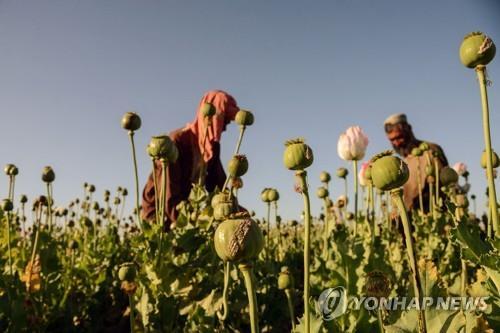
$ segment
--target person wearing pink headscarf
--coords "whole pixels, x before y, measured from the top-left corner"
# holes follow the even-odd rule
[[[213,191],[215,187],[222,188],[226,177],[220,157],[220,142],[222,133],[230,122],[234,120],[235,116],[239,109],[234,98],[226,92],[219,90],[206,92],[199,104],[195,120],[184,127],[173,131],[169,135],[178,148],[179,156],[177,161],[169,165],[166,180],[165,225],[168,229],[172,223],[175,223],[177,216],[176,206],[183,200],[187,200],[193,183],[198,183],[200,179],[208,191]],[[146,221],[155,221],[155,193],[153,176],[151,172],[143,191],[142,209],[141,216]],[[211,103],[216,109],[216,113],[213,117],[209,124],[201,113],[201,107],[206,103]],[[156,168],[156,177],[159,183],[163,181],[161,175],[161,167],[159,163]]]

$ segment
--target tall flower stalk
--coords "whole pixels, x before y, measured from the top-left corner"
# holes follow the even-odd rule
[[[307,172],[304,170],[313,163],[313,153],[311,148],[305,144],[303,139],[299,138],[294,140],[287,141],[285,144],[286,148],[283,157],[284,165],[290,170],[294,170],[296,171],[295,175],[297,180],[296,191],[302,194],[304,203],[304,287],[304,313],[305,333],[310,333],[310,310],[309,306],[310,290],[310,281],[309,277],[310,273],[310,227],[311,229],[310,202],[307,181]]]
[[[141,118],[135,113],[131,112],[127,112],[122,118],[121,124],[122,128],[127,130],[131,145],[133,163],[134,169],[135,185],[136,221],[139,230],[142,230],[142,223],[140,211],[139,198],[139,183],[137,162],[135,145],[134,136],[135,132],[141,127]]]
[[[475,69],[479,83],[482,108],[483,130],[485,144],[488,187],[489,209],[491,213],[491,217],[488,222],[491,230],[494,231],[488,236],[493,237],[498,233],[498,208],[493,173],[493,167],[490,129],[489,110],[487,91],[486,65],[494,58],[496,51],[496,47],[491,38],[480,32],[474,32],[465,36],[460,47],[460,59],[464,66]]]
[[[486,84],[487,85],[485,76],[486,66],[481,65],[476,67],[476,71],[479,83],[480,89],[482,107],[483,123],[484,138],[487,157],[487,168],[488,190],[489,208],[491,212],[491,217],[489,221],[490,229],[490,237],[494,238],[494,235],[498,235],[498,211],[496,191],[495,186],[493,172],[491,138],[490,130],[489,109]]]
[[[409,170],[407,165],[399,158],[391,155],[393,151],[389,151],[377,155],[372,158],[371,171],[372,180],[375,186],[379,189],[389,191],[399,211],[403,228],[407,254],[411,270],[414,293],[414,297],[418,300],[419,304],[423,295],[419,272],[418,273],[417,259],[414,250],[414,246],[406,208],[403,201],[401,188],[407,181],[409,177]],[[424,311],[420,309],[419,322],[420,332],[426,332],[426,328]]]
[[[13,204],[11,200],[12,199],[4,199],[2,203],[2,209],[5,213],[6,211],[7,227],[7,233],[8,257],[9,269],[9,273],[12,277],[13,273],[12,264],[11,243],[11,212],[13,209]]]
[[[344,160],[353,162],[354,192],[354,235],[355,237],[357,232],[358,202],[358,167],[357,162],[363,159],[369,142],[368,138],[359,126],[353,126],[348,128],[345,132],[340,135],[337,146],[338,155]]]

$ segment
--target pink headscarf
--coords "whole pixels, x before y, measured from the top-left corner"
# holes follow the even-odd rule
[[[203,157],[204,161],[207,162],[213,157],[213,143],[220,141],[222,132],[225,130],[226,124],[233,120],[239,109],[235,100],[232,96],[225,92],[220,90],[213,90],[207,92],[202,98],[199,104],[196,118],[192,123],[188,123],[187,127],[197,136],[200,152],[204,152]],[[216,109],[216,113],[212,118],[211,124],[208,128],[207,139],[204,141],[205,125],[206,123],[204,118],[200,111],[201,107],[204,103],[211,103]],[[205,142],[205,146],[203,150],[203,146]]]

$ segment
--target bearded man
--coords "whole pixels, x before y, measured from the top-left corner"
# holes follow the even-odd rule
[[[403,187],[403,192],[404,200],[407,210],[419,208],[419,183],[418,179],[420,173],[420,183],[422,187],[423,204],[424,212],[429,211],[429,190],[430,186],[435,180],[433,176],[425,174],[427,166],[431,161],[431,168],[434,169],[434,160],[436,160],[440,170],[443,166],[448,166],[448,162],[442,148],[437,144],[425,141],[425,142],[430,149],[419,156],[412,155],[413,148],[419,148],[424,141],[417,139],[414,134],[405,114],[401,113],[392,115],[385,120],[384,127],[387,136],[393,148],[404,160],[407,164],[410,172],[409,178],[407,182]]]

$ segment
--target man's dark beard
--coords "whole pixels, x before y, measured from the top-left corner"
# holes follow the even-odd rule
[[[399,148],[392,145],[396,153],[403,157],[406,157],[411,154],[412,149],[417,147],[420,145],[421,141],[413,137],[413,134],[412,137],[408,142],[407,144]]]

